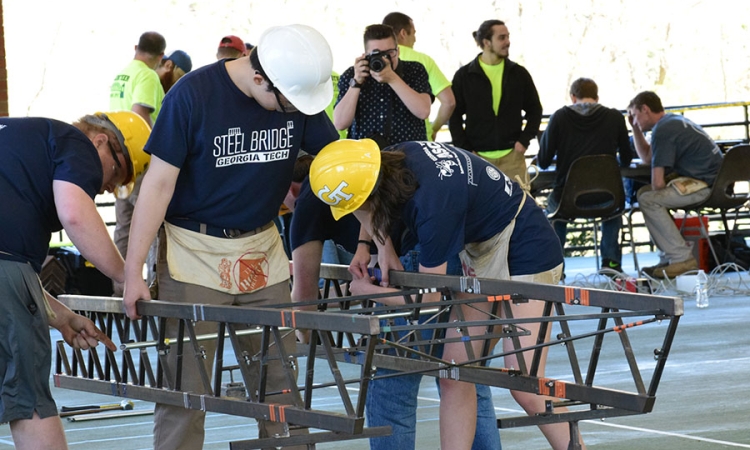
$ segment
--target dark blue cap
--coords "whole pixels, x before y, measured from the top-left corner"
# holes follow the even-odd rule
[[[164,57],[163,60],[169,60],[173,61],[175,65],[181,69],[186,73],[190,72],[192,68],[192,62],[190,56],[185,52],[181,50],[175,50],[169,55]]]

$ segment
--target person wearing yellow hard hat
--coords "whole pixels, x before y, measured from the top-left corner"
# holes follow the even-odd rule
[[[112,132],[120,148],[125,160],[125,166],[121,167],[126,175],[122,182],[116,185],[114,190],[110,190],[116,197],[125,199],[132,193],[135,180],[146,171],[150,161],[150,155],[143,150],[150,133],[150,128],[140,116],[130,111],[119,111],[106,113],[97,113],[83,117],[80,122],[91,126],[103,128]]]
[[[294,163],[301,148],[313,155],[339,136],[323,111],[332,99],[332,53],[326,40],[317,30],[305,25],[290,25],[268,28],[248,56],[221,60],[191,71],[169,90],[145,150],[153,156],[143,180],[133,216],[126,265],[124,304],[130,318],[139,317],[137,302],[151,297],[143,278],[142,269],[150,243],[159,235],[160,257],[155,266],[160,301],[240,306],[290,302],[288,258],[274,222],[291,182]],[[155,408],[154,449],[203,449],[205,412],[158,403]],[[289,384],[283,367],[274,355],[280,345],[273,345],[267,368],[268,403],[295,404],[301,400]],[[202,393],[206,391],[198,370],[182,370],[182,389]],[[260,437],[284,435],[290,431],[287,423],[260,420]],[[207,373],[210,373],[215,352],[214,343],[205,343]],[[242,346],[251,353],[250,345],[260,345],[260,336],[242,336]],[[195,324],[197,334],[215,332],[215,325],[204,322]],[[282,343],[290,355],[294,352],[295,337],[291,333]],[[171,353],[168,362],[173,373],[177,373],[177,354]],[[291,434],[307,433],[306,429],[292,427]],[[165,332],[170,336],[173,324],[169,323]],[[254,366],[253,376],[259,376],[258,368]]]
[[[377,245],[382,281],[378,286],[367,272],[369,257],[356,255],[350,266],[353,277],[349,290],[356,296],[396,291],[388,286],[388,270],[401,268],[389,237],[391,228],[403,221],[407,229],[417,237],[420,248],[419,272],[445,274],[448,257],[459,253],[465,276],[557,284],[562,274],[563,262],[562,248],[544,213],[519,185],[482,158],[462,149],[446,144],[431,142],[405,142],[380,150],[374,140],[340,140],[330,144],[317,155],[310,168],[310,184],[317,197],[329,206],[336,219],[353,213]],[[474,437],[477,410],[474,384],[441,378],[441,448],[470,448]],[[513,392],[513,396],[530,415],[545,411],[545,398],[525,393]],[[544,306],[542,302],[531,301],[526,304],[512,304],[513,317],[540,317]],[[463,342],[445,344],[443,359],[447,361],[466,362],[466,351]],[[489,306],[485,304],[476,309],[462,308],[467,321],[488,320]],[[528,325],[531,335],[520,337],[522,347],[535,345],[539,322]],[[378,300],[388,304],[404,304],[403,295]],[[505,356],[506,367],[519,367],[515,355]],[[481,355],[484,341],[472,340],[475,355]],[[458,338],[456,329],[447,330],[446,338]],[[428,294],[425,301],[439,301],[439,294]],[[540,366],[539,377],[544,375],[544,357]],[[530,363],[531,354],[523,355]]]
[[[360,240],[360,223],[351,213],[335,220],[330,208],[316,197],[311,188],[309,178],[310,166],[314,157],[306,155],[299,158],[295,168],[294,178],[285,202],[293,212],[289,228],[289,246],[292,257],[292,302],[312,302],[320,296],[319,276],[322,263],[348,265],[359,252],[361,257],[367,259],[375,245],[369,240]],[[365,408],[367,427],[389,426],[392,430],[390,436],[370,437],[370,450],[414,450],[420,438],[417,434],[418,391],[423,377],[421,373],[404,375],[395,370],[377,367],[368,387]],[[472,448],[476,450],[500,448],[500,437],[490,387],[486,385],[477,385],[477,430]],[[392,230],[390,235],[397,253],[405,271],[414,272],[418,270],[418,260],[420,249],[411,233],[405,232],[400,224]],[[448,259],[446,273],[450,275],[462,276],[461,262],[457,254]],[[402,326],[411,323],[411,319],[394,318],[388,321],[381,321],[381,327],[388,325]],[[310,332],[297,330],[298,340],[308,343]],[[423,330],[416,338],[429,341],[432,337],[430,330]],[[436,345],[432,352],[433,356],[440,357],[442,346]],[[422,315],[418,323],[429,322],[435,317]],[[383,333],[382,338],[391,339],[388,333]],[[300,308],[315,310],[315,305]]]
[[[97,210],[94,197],[106,191],[127,194],[127,186],[149,162],[142,149],[151,130],[145,121],[134,112],[89,114],[70,125],[53,119],[41,118],[0,118],[0,154],[4,162],[0,166],[0,209],[4,212],[0,225],[0,349],[0,401],[0,423],[9,423],[16,448],[66,448],[63,428],[49,388],[51,353],[49,326],[58,329],[67,343],[75,348],[89,348],[101,341],[113,351],[117,348],[90,320],[71,311],[43,289],[39,274],[46,257],[52,233],[64,229],[81,254],[107,276],[120,281],[124,280],[124,264]]]

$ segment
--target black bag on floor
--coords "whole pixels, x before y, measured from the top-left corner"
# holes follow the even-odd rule
[[[112,281],[98,270],[81,255],[75,247],[61,247],[59,248],[51,248],[48,253],[49,257],[45,262],[40,273],[40,278],[45,289],[53,295],[67,294],[99,296],[111,296],[113,292]]]
[[[721,236],[710,236],[711,243],[721,264],[731,263],[735,264],[744,270],[750,269],[750,249],[745,241],[744,236],[736,236],[731,239],[727,246],[726,236]],[[711,268],[716,267],[715,262],[711,257]]]

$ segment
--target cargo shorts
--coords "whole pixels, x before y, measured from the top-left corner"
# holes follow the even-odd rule
[[[31,419],[35,410],[41,419],[59,414],[50,391],[51,347],[48,319],[45,308],[42,288],[37,274],[29,264],[10,261],[0,260],[0,424],[22,419]]]

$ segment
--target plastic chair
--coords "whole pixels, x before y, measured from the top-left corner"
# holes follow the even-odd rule
[[[725,154],[720,168],[711,190],[710,196],[703,202],[681,208],[688,212],[694,212],[698,215],[702,238],[707,239],[713,258],[717,265],[721,264],[702,219],[703,216],[713,212],[719,212],[724,226],[727,249],[731,240],[732,229],[728,227],[727,212],[734,210],[735,214],[734,220],[736,225],[740,210],[748,200],[749,193],[735,194],[735,183],[740,182],[750,181],[750,144],[741,144],[730,148]]]
[[[600,270],[598,236],[598,223],[622,215],[625,209],[625,194],[619,166],[615,157],[611,155],[592,155],[582,157],[573,162],[569,169],[557,209],[549,213],[547,217],[550,221],[561,220],[568,222],[572,222],[577,219],[585,219],[591,221],[593,225],[594,248],[596,255],[597,270]]]

